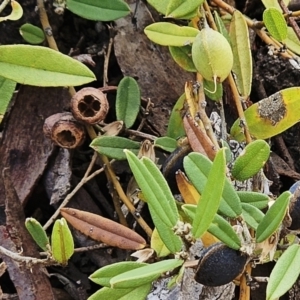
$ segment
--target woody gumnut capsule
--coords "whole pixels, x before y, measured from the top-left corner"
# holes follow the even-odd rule
[[[107,114],[109,107],[107,99],[105,94],[99,90],[91,87],[87,87],[80,90],[72,97],[71,102],[71,108],[73,115],[78,121],[83,122],[89,124],[95,124],[99,123],[104,120]]]
[[[57,145],[63,148],[72,149],[82,145],[85,139],[85,130],[84,126],[75,119],[72,114],[68,112],[59,113],[52,115],[45,120],[44,124],[43,129],[45,136],[53,141]]]

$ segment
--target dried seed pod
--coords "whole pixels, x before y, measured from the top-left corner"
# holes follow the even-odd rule
[[[85,136],[85,131],[84,126],[77,121],[68,111],[64,113],[59,113],[52,115],[45,120],[44,124],[43,129],[45,136],[51,139],[54,143],[63,148],[71,149],[75,148],[79,146],[84,142]]]
[[[104,93],[103,93],[98,89],[88,87],[80,90],[72,97],[71,102],[71,109],[74,116],[77,120],[90,124],[95,124],[100,122],[104,120],[107,114],[109,107],[108,102]]]
[[[248,260],[248,256],[241,252],[233,249],[229,247],[222,243],[216,243],[206,249],[202,254],[199,260],[198,266],[196,271],[195,280],[201,284],[208,286],[220,286],[228,283],[235,279],[239,275],[243,272]]]

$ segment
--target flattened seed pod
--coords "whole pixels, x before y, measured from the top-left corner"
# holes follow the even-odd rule
[[[245,267],[248,260],[248,255],[244,254],[237,250],[230,248],[222,243],[216,243],[207,248],[203,253],[199,260],[196,272],[195,279],[198,283],[208,286],[219,286],[224,285],[230,282],[243,272]]]

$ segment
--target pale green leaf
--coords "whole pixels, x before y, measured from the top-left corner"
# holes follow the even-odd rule
[[[299,55],[300,55],[300,42],[295,32],[292,27],[288,27],[287,38],[285,42],[286,42],[286,46],[295,53]]]
[[[235,81],[240,94],[246,100],[250,94],[252,81],[252,58],[250,46],[249,35],[249,30],[243,14],[237,10],[235,10],[230,24],[230,37],[232,50],[234,59],[233,60],[233,65],[232,70],[234,74]]]
[[[175,18],[181,18],[189,14],[194,13],[195,13],[197,9],[204,1],[205,0],[170,0],[166,11],[166,17]]]
[[[245,221],[252,229],[256,230],[259,224],[262,220],[264,216],[264,214],[256,207],[250,204],[246,203],[242,203],[242,207],[243,211],[242,214]]]
[[[164,257],[170,254],[170,252],[160,237],[158,232],[156,228],[153,231],[151,238],[151,247],[156,253],[158,257]]]
[[[262,2],[266,8],[268,8],[272,7],[277,8],[280,12],[281,10],[281,8],[278,2],[278,0],[262,0]],[[289,5],[290,0],[283,0],[283,1],[287,7],[288,3]]]
[[[162,149],[169,152],[173,152],[177,147],[177,140],[166,136],[165,137],[161,137],[157,138],[154,142],[154,146]]]
[[[124,17],[130,13],[130,8],[126,2],[121,0],[112,0],[114,1],[108,0],[67,0],[67,7],[70,11],[79,16],[86,19],[96,21],[112,21]]]
[[[160,13],[164,15],[166,14],[167,8],[170,1],[171,0],[147,0],[148,3],[153,7]]]
[[[226,166],[224,149],[220,149],[217,153],[208,176],[206,185],[201,196],[201,200],[199,201],[197,206],[195,218],[192,224],[192,232],[195,238],[201,237],[205,231],[206,231],[213,220],[216,213],[219,207],[223,191],[225,181],[226,171]]]
[[[290,289],[297,279],[300,273],[300,248],[299,244],[294,244],[287,249],[282,255],[277,262],[271,273],[268,283],[266,293],[266,300],[275,300],[284,294]]]
[[[12,10],[10,14],[4,17],[0,17],[0,22],[4,21],[9,20],[13,21],[18,20],[23,16],[23,9],[21,5],[16,1],[12,0],[11,2],[11,6]]]
[[[73,86],[82,85],[95,80],[95,75],[84,65],[66,55],[45,47],[25,45],[6,45],[4,46],[0,46],[0,76],[2,76],[22,84],[26,84],[36,86]]]
[[[186,45],[188,46],[179,47],[169,46],[169,50],[172,57],[177,64],[185,70],[189,72],[197,72],[197,71],[192,60],[191,49],[192,49],[190,45]]]
[[[124,77],[120,82],[118,86],[116,100],[116,112],[117,120],[122,120],[127,128],[130,128],[134,123],[137,117],[140,107],[141,102],[140,95],[140,90],[138,85],[135,79],[131,77]]]
[[[16,86],[16,82],[0,76],[0,124],[5,113],[11,99]]]
[[[165,46],[175,46],[179,47],[189,45],[193,43],[196,37],[200,30],[190,27],[186,26],[179,26],[171,23],[163,22],[158,22],[150,25],[145,28],[144,31],[148,38],[152,41],[158,44]]]

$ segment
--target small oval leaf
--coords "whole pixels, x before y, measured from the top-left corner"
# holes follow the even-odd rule
[[[265,9],[263,13],[263,21],[267,29],[271,36],[272,36],[280,42],[283,42],[287,37],[287,26],[286,21],[282,13],[277,9],[273,7],[272,7]]]
[[[32,218],[27,218],[25,222],[25,226],[28,231],[34,240],[38,245],[39,247],[45,251],[49,251],[50,247],[50,245],[49,240],[45,231],[42,226],[36,219]]]
[[[22,84],[37,86],[73,86],[82,85],[95,80],[95,75],[84,65],[66,55],[45,47],[25,45],[7,45],[3,46],[0,46],[0,76],[2,76]]]
[[[140,90],[138,85],[135,79],[131,77],[124,77],[120,82],[118,86],[116,100],[116,112],[117,120],[122,120],[127,128],[130,128],[134,123],[137,117],[140,107],[141,102],[140,97]]]
[[[112,21],[124,17],[130,13],[130,8],[125,1],[119,0],[109,1],[111,0],[103,0],[99,1],[89,0],[67,0],[67,7],[70,11],[79,16],[85,19],[96,21]]]
[[[177,140],[166,136],[164,137],[158,137],[154,142],[154,146],[162,149],[168,152],[172,152],[176,149],[178,145],[177,144]]]
[[[190,45],[186,45],[188,46],[179,47],[169,46],[169,50],[171,55],[174,60],[180,67],[189,72],[197,72],[197,71],[192,59],[192,55],[191,53],[192,49]]]
[[[270,275],[267,287],[266,294],[266,300],[275,300],[284,294],[290,289],[297,279],[299,275],[300,271],[300,248],[299,244],[294,244],[289,247],[282,255],[278,260]]]
[[[263,140],[256,140],[247,145],[235,161],[232,169],[232,173],[233,177],[240,181],[246,180],[250,178],[254,175],[258,173],[258,172],[264,165],[268,159],[270,154],[270,146]]]
[[[262,242],[268,238],[277,230],[281,223],[286,213],[290,198],[292,194],[288,191],[286,191],[279,196],[274,203],[267,212],[257,228],[256,235],[256,239],[257,243],[261,243]]]
[[[194,13],[196,14],[197,8],[205,1],[203,0],[170,0],[166,11],[166,17],[173,18],[181,18],[189,14]]]
[[[152,41],[160,45],[167,46],[175,46],[179,47],[189,45],[193,43],[196,37],[200,30],[191,27],[185,26],[180,27],[180,26],[170,23],[162,22],[158,22],[150,25],[145,28],[144,31],[148,38]]]
[[[177,259],[168,259],[170,260],[165,260],[144,266],[140,268],[123,273],[112,278],[110,282],[112,288],[131,288],[143,285],[152,282],[158,278],[164,273],[180,266],[183,264],[183,260]]]
[[[44,33],[42,29],[38,27],[28,23],[26,23],[20,27],[19,31],[22,36],[24,40],[31,44],[40,44],[44,41],[45,37]]]
[[[66,224],[66,219],[62,218],[58,220],[57,219],[55,223],[54,224],[51,237],[52,255],[54,259],[58,262],[63,265],[67,264],[69,258],[73,255],[74,251],[74,243],[72,235],[67,223]]]
[[[136,155],[139,151],[140,147],[140,143],[133,141],[129,139],[117,136],[101,136],[96,138],[95,138],[90,145],[91,149],[92,148],[99,153],[118,160],[122,160],[126,159],[126,155],[124,153],[124,149],[128,149],[135,153]]]
[[[118,247],[122,249],[136,250],[143,249],[146,244],[146,240],[138,234],[132,230],[118,223],[111,220],[92,213],[71,208],[62,208],[60,211],[61,215],[76,229],[87,236],[95,240],[103,242],[111,246]]]
[[[192,58],[195,65],[198,71],[206,80],[211,81],[223,82],[227,77],[232,69],[233,63],[233,56],[231,48],[228,42],[224,36],[218,32],[210,28],[203,28],[197,36],[192,46]]]

